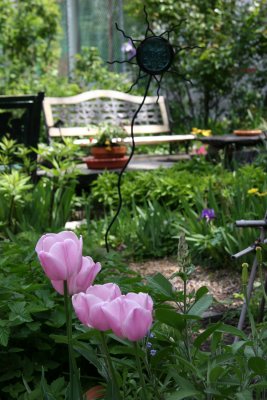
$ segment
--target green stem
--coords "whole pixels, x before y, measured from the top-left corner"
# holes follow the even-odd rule
[[[14,200],[14,196],[11,197],[9,212],[8,219],[8,225],[11,231],[12,231],[12,227],[13,215],[15,202]]]
[[[152,371],[150,365],[149,360],[148,362],[147,352],[144,358],[144,364],[146,368],[149,378],[150,383],[153,385],[154,393],[154,394],[158,400],[162,400],[162,397],[158,389],[158,384],[159,380]]]
[[[134,342],[135,355],[138,371],[142,388],[142,398],[143,400],[147,400],[148,398],[146,391],[146,386],[142,369],[139,355],[138,354],[139,347],[138,346],[137,342]]]
[[[77,367],[73,349],[72,342],[72,312],[71,299],[68,293],[68,288],[67,281],[64,281],[64,300],[66,320],[66,328],[67,336],[68,350],[69,364],[70,386],[70,400],[82,400],[82,393],[79,376],[79,372]],[[74,387],[78,388],[79,395],[79,399],[77,399],[77,391]]]
[[[112,386],[112,399],[116,400],[120,400],[121,398],[118,386],[116,375],[114,370],[112,361],[106,341],[105,335],[101,330],[100,332],[100,336],[102,348],[105,356],[107,367],[109,374],[109,378],[111,382]]]
[[[54,183],[52,180],[52,185],[50,197],[49,215],[48,217],[49,221],[49,226],[52,226],[53,220],[53,213],[55,198],[56,188]]]
[[[247,304],[247,311],[250,324],[253,341],[253,348],[256,356],[258,352],[257,349],[257,345],[254,344],[257,342],[258,337],[254,319],[251,311],[249,297],[248,299],[247,289],[247,285],[243,284],[243,292],[246,304]]]
[[[259,265],[259,272],[261,287],[264,299],[267,304],[267,296],[265,290],[265,285],[263,273],[262,266],[261,262]]]

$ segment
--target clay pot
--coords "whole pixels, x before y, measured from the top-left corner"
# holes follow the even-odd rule
[[[101,147],[97,147],[93,146],[91,149],[91,153],[94,158],[100,159],[115,158],[119,158],[124,157],[127,151],[127,150],[126,146],[121,146]]]
[[[105,397],[103,397],[105,393],[105,388],[103,386],[99,385],[97,385],[90,389],[86,392],[86,400],[93,400],[102,399]]]
[[[113,146],[109,147],[91,147],[91,154],[93,155],[83,159],[89,169],[122,169],[128,160],[128,156],[125,156],[127,150],[126,146]]]
[[[234,130],[234,132],[233,133],[238,136],[257,136],[263,133],[262,132],[261,130]]]

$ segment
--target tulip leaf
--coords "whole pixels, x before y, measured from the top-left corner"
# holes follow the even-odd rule
[[[176,329],[180,330],[184,329],[186,323],[185,320],[184,315],[180,314],[179,314],[174,310],[164,308],[160,308],[156,310],[156,318],[161,322]]]

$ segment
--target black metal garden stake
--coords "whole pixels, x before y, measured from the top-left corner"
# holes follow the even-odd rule
[[[255,227],[260,229],[260,235],[258,239],[256,239],[254,243],[248,247],[233,255],[232,256],[233,259],[237,259],[251,252],[256,251],[256,247],[261,245],[267,243],[266,235],[267,229],[267,210],[263,220],[240,220],[236,221],[236,227]],[[257,258],[255,253],[255,255],[247,287],[247,300],[249,303],[256,275],[258,264]],[[242,330],[244,323],[248,306],[248,305],[245,299],[244,300],[238,324],[238,329]],[[263,297],[260,307],[261,315],[265,305],[265,301]],[[266,289],[267,283],[267,276],[265,279],[264,291]]]
[[[128,60],[121,61],[117,60],[107,63],[128,63],[139,67],[138,77],[127,92],[130,92],[140,79],[148,78],[143,99],[134,114],[131,123],[131,132],[132,146],[130,155],[126,163],[120,172],[117,185],[118,190],[119,202],[117,210],[107,229],[105,236],[105,243],[107,252],[109,252],[108,237],[109,232],[112,226],[119,214],[122,205],[121,184],[122,176],[134,154],[135,148],[134,134],[133,130],[135,120],[143,105],[147,96],[152,78],[157,82],[157,95],[159,98],[160,86],[163,77],[166,72],[173,72],[182,78],[182,79],[191,83],[184,75],[173,69],[171,67],[176,56],[180,51],[190,49],[199,48],[199,46],[190,46],[182,47],[171,44],[169,40],[171,31],[172,32],[182,24],[185,20],[183,19],[175,26],[159,35],[155,35],[149,24],[146,8],[144,6],[144,10],[147,26],[144,40],[135,40],[125,34],[125,32],[116,25],[117,30],[121,32],[126,39],[130,40],[136,53]],[[137,62],[131,62],[135,58]],[[134,43],[140,43],[136,46]]]

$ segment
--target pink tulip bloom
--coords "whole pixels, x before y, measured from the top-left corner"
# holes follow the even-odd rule
[[[152,324],[153,301],[149,295],[144,293],[129,293],[125,296],[120,296],[108,304],[106,304],[103,310],[106,317],[113,332],[119,337],[126,338],[131,341],[136,341],[141,339],[146,336]]]
[[[99,262],[95,263],[91,257],[82,257],[82,267],[80,271],[76,275],[72,275],[67,281],[68,290],[68,294],[73,295],[81,292],[85,292],[93,283],[96,276],[101,269],[101,265]],[[51,280],[52,285],[57,292],[63,295],[64,293],[64,280]]]
[[[96,285],[92,286],[87,289],[86,293],[82,293],[76,294],[72,297],[72,303],[76,314],[79,320],[86,326],[97,329],[101,331],[105,331],[110,329],[110,324],[104,312],[104,309],[107,304],[121,295],[121,291],[117,285],[112,283],[108,283],[103,285]]]
[[[81,270],[82,266],[82,237],[78,238],[72,231],[64,231],[58,234],[50,233],[42,236],[38,241],[35,249],[38,255],[41,264],[46,274],[50,280],[57,280],[61,281],[67,280]]]

